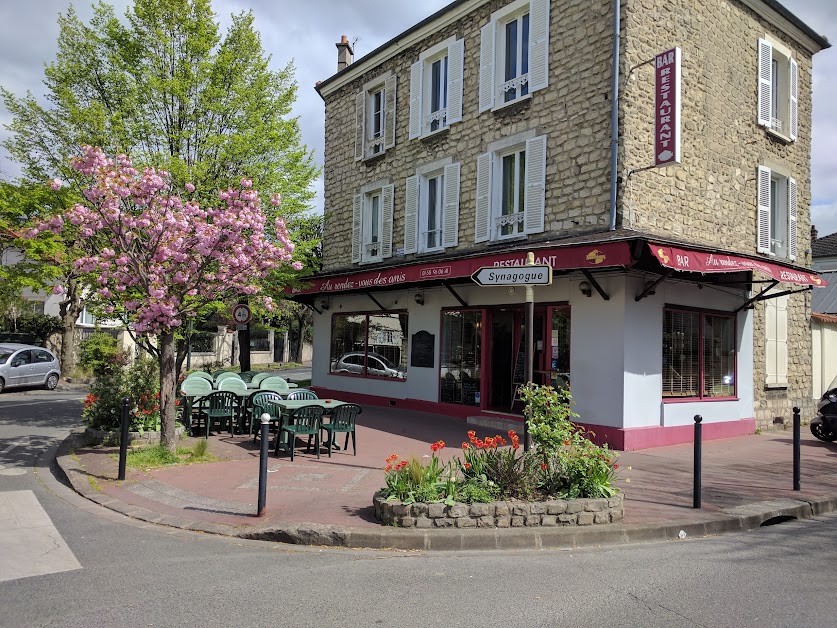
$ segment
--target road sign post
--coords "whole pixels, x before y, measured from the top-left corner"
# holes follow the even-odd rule
[[[533,378],[534,342],[534,285],[552,285],[552,269],[550,265],[535,264],[533,252],[528,252],[526,265],[511,267],[489,266],[480,268],[472,274],[472,278],[479,286],[525,286],[526,316],[526,371],[525,375],[527,382],[531,383]],[[527,424],[524,419],[524,430],[523,435],[524,451],[529,451],[530,445]]]

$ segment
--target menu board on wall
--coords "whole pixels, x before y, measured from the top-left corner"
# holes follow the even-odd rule
[[[435,336],[426,331],[422,330],[412,335],[411,350],[411,358],[410,367],[417,367],[433,368],[435,363],[435,354],[434,350],[435,344]]]

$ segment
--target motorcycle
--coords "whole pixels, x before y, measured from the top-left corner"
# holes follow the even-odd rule
[[[813,435],[818,439],[827,442],[832,442],[837,440],[837,376],[823,395],[817,406],[818,414],[810,423],[810,428]]]

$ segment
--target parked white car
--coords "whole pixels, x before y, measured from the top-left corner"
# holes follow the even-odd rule
[[[364,360],[366,360],[367,374],[380,377],[389,377],[402,379],[406,377],[406,373],[395,365],[382,355],[371,352],[364,354],[364,352],[350,352],[342,355],[332,367],[332,372],[341,373],[363,374],[364,366]]]
[[[6,388],[26,386],[41,386],[49,390],[56,389],[60,376],[60,368],[58,359],[52,352],[41,347],[16,343],[0,343],[0,393]]]

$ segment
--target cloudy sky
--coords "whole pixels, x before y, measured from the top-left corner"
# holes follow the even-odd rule
[[[213,7],[223,25],[229,24],[229,14],[252,8],[266,50],[272,55],[275,69],[293,58],[300,87],[296,108],[300,120],[304,142],[314,151],[317,161],[321,164],[324,130],[324,108],[312,85],[332,75],[336,69],[336,43],[344,33],[354,43],[356,59],[448,4],[450,0],[247,0],[213,0]],[[42,96],[43,64],[54,59],[58,32],[56,17],[71,4],[68,0],[12,0],[0,4],[0,84],[19,95],[30,89],[36,96]],[[814,59],[814,115],[812,168],[813,190],[813,220],[822,236],[837,231],[837,56],[836,46],[816,55]],[[784,5],[818,32],[837,44],[837,0],[781,0]],[[0,177],[13,180],[20,170],[0,151]],[[84,20],[90,16],[92,0],[80,0],[73,3]],[[121,15],[131,0],[110,0]],[[322,208],[322,188],[320,180],[317,184],[317,209]],[[8,123],[8,113],[0,106],[0,122]]]

